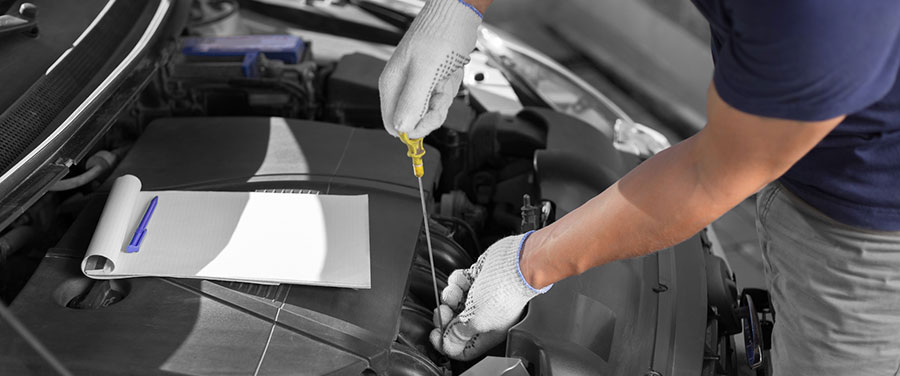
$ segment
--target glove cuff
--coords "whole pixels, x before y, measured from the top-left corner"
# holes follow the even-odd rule
[[[482,16],[480,12],[471,5],[462,0],[428,0],[421,11],[417,16],[410,28],[409,32],[426,35],[445,35],[447,30],[460,29],[475,31],[482,21]],[[474,39],[470,42],[474,46]]]
[[[519,277],[524,286],[532,293],[535,295],[546,293],[553,285],[553,283],[540,289],[537,289],[533,287],[527,282],[522,273],[520,266],[520,259],[521,255],[525,242],[530,235],[536,231],[532,230],[527,232],[523,234],[517,248],[516,253],[516,270]]]

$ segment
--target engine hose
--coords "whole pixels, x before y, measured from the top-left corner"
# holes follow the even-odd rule
[[[37,231],[31,226],[19,226],[11,229],[7,233],[0,237],[0,261],[4,261],[10,256],[23,249],[36,237]]]
[[[402,326],[405,319],[401,317],[401,331],[398,335],[396,341],[404,345],[412,348],[416,348],[415,344],[409,339],[405,337],[402,331]]]
[[[400,344],[391,347],[389,368],[387,374],[395,376],[445,376],[444,372],[440,369],[425,355],[413,348]]]
[[[51,191],[66,191],[81,187],[94,180],[105,170],[101,165],[95,165],[83,173],[77,176],[58,181],[48,189]]]
[[[79,175],[69,178],[63,179],[58,181],[49,188],[50,191],[65,191],[75,189],[83,186],[96,179],[115,165],[118,158],[115,153],[108,151],[102,150],[91,156],[85,163],[86,171]]]
[[[431,332],[434,328],[433,317],[433,311],[420,305],[408,297],[404,301],[402,306],[401,313],[400,327],[397,338],[397,342],[416,350],[430,360],[432,364],[438,367],[449,367],[449,359],[434,348],[431,344],[429,338]]]
[[[404,351],[396,351],[392,355],[392,366],[390,374],[403,375],[427,375],[431,372],[445,370],[450,366],[450,361],[431,346],[429,336],[434,327],[433,312],[437,305],[432,294],[432,279],[430,266],[428,262],[428,250],[424,245],[424,234],[420,234],[420,238],[416,248],[416,254],[410,271],[407,296],[402,305],[396,347],[408,349]],[[435,271],[439,291],[447,286],[447,276],[455,270],[470,267],[474,262],[474,258],[467,249],[453,239],[454,228],[469,232],[474,237],[474,231],[467,224],[441,218],[429,220],[433,225],[432,240]],[[450,227],[445,225],[451,223]]]
[[[430,265],[427,260],[417,256],[410,271],[409,281],[408,295],[412,300],[429,309],[433,309],[437,307],[437,303],[434,296]],[[436,270],[438,290],[441,291],[447,286],[447,275],[440,270]]]
[[[480,244],[480,242],[474,229],[470,224],[460,218],[447,216],[433,215],[432,214],[431,218],[439,222],[439,223],[448,222],[455,224],[462,227],[468,234],[474,248],[474,250],[468,249],[469,253],[473,258],[477,258],[477,256],[481,253],[483,249]]]
[[[467,250],[457,243],[449,236],[436,232],[432,234],[432,242],[434,254],[435,267],[446,275],[448,275],[457,269],[467,268],[473,264],[475,259],[471,256]],[[420,245],[416,249],[416,255],[427,259],[428,255],[426,247]]]
[[[401,310],[401,315],[399,335],[405,342],[413,347],[422,351],[429,348],[428,344],[430,332],[435,328],[432,317],[432,312],[425,309],[420,310],[404,305]]]

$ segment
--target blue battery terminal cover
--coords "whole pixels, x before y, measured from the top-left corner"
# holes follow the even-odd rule
[[[250,77],[255,73],[253,68],[258,54],[263,54],[267,59],[283,61],[288,64],[296,64],[300,62],[307,46],[304,41],[298,37],[290,35],[247,35],[245,36],[206,37],[188,37],[183,39],[182,54],[190,56],[245,56],[242,65],[245,76]]]

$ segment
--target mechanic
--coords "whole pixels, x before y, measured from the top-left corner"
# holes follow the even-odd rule
[[[849,375],[894,375],[900,368],[900,80],[900,2],[892,0],[858,1],[693,0],[711,24],[715,69],[707,95],[707,126],[697,134],[647,160],[598,196],[540,231],[504,238],[489,247],[471,268],[452,272],[439,309],[444,330],[435,329],[430,340],[452,359],[472,359],[505,339],[507,329],[518,321],[527,302],[562,279],[612,261],[644,255],[677,244],[694,234],[757,191],[758,230],[769,289],[778,318],[773,335],[773,370],[776,375],[828,374]],[[462,81],[462,68],[475,46],[477,27],[492,0],[429,0],[410,27],[385,68],[379,83],[384,124],[389,133],[407,132],[412,138],[423,137],[441,125]]]

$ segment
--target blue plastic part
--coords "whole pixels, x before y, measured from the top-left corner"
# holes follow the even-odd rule
[[[256,77],[256,73],[257,71],[256,67],[256,63],[258,59],[259,52],[252,52],[245,54],[241,64],[242,68],[242,72],[244,76],[249,78]]]
[[[242,71],[247,78],[255,76],[255,65],[258,54],[262,53],[267,58],[273,60],[279,60],[289,64],[295,64],[301,61],[306,48],[306,43],[298,37],[290,35],[248,35],[244,36],[208,37],[190,37],[184,38],[182,53],[189,56],[206,56],[210,57],[233,56],[244,56],[242,63]]]

